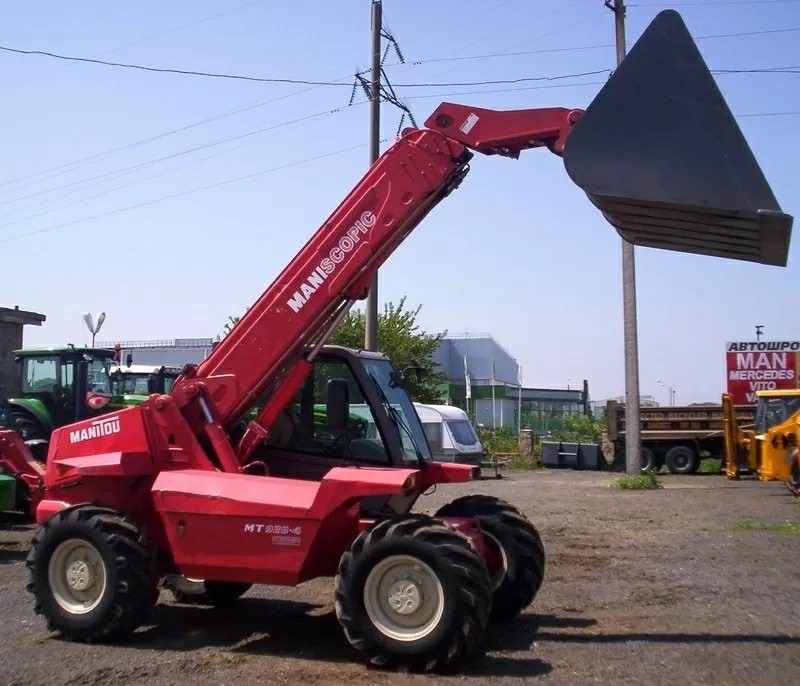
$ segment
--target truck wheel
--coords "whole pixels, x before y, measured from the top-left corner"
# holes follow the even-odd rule
[[[491,585],[486,565],[467,537],[428,515],[403,515],[379,522],[360,534],[341,558],[335,582],[336,615],[349,642],[370,665],[428,672],[453,668],[481,650],[491,608]]]
[[[644,473],[658,468],[656,457],[654,451],[646,446],[642,446],[640,450],[641,470]]]
[[[137,526],[117,510],[90,505],[82,505],[58,512],[39,528],[26,562],[29,573],[27,589],[35,598],[34,611],[46,618],[48,629],[74,641],[110,641],[128,636],[149,618],[158,598],[157,580],[153,572],[151,553]]]
[[[471,495],[459,498],[444,506],[436,513],[436,517],[473,517],[477,519],[489,545],[495,548],[501,563],[497,571],[491,578],[493,595],[491,619],[498,621],[511,620],[530,605],[541,587],[544,579],[546,559],[544,547],[538,531],[519,510],[507,502],[493,496]]]
[[[671,447],[667,452],[665,458],[665,463],[669,471],[673,474],[690,474],[696,471],[699,466],[699,457],[694,449],[688,446],[682,445]]]

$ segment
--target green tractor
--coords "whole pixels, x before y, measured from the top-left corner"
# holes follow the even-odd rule
[[[20,364],[20,396],[4,399],[0,408],[0,425],[16,430],[28,446],[34,458],[42,462],[46,460],[50,435],[54,429],[83,419],[102,414],[117,407],[111,406],[112,390],[109,374],[109,364],[117,354],[114,350],[68,346],[64,348],[25,349],[14,351],[15,360]]]
[[[154,393],[168,393],[180,373],[181,368],[162,365],[131,364],[130,359],[126,365],[112,365],[109,370],[113,398],[111,404],[114,409],[135,405],[142,402],[150,395]]]

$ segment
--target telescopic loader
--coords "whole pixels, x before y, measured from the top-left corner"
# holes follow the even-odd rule
[[[543,147],[563,158],[567,172],[624,238],[635,244],[785,266],[792,218],[783,214],[679,14],[670,11],[659,14],[588,108],[494,111],[444,102],[419,129],[408,129],[374,164],[286,268],[203,362],[186,368],[167,394],[154,394],[138,406],[54,431],[45,472],[35,489],[38,528],[27,563],[30,592],[50,628],[72,640],[118,640],[147,621],[158,598],[159,580],[172,573],[203,580],[216,603],[237,598],[252,584],[294,585],[319,576],[335,577],[336,614],[349,642],[368,664],[426,670],[452,668],[480,650],[489,621],[513,618],[532,602],[544,579],[545,552],[536,528],[515,508],[493,496],[471,495],[458,498],[431,516],[409,513],[419,497],[434,485],[471,481],[480,471],[473,466],[434,462],[417,415],[400,376],[385,355],[324,345],[326,340],[353,303],[365,297],[375,271],[440,201],[462,184],[474,152],[516,159],[523,150]],[[380,432],[378,439],[348,437],[348,403],[367,403]],[[4,435],[0,455],[24,471],[27,453],[16,437]],[[314,401],[325,402],[327,427],[314,429]],[[295,400],[302,409],[293,419],[280,416]],[[245,419],[255,403],[263,403],[255,419]]]

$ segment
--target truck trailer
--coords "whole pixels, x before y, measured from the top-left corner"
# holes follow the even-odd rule
[[[640,406],[641,458],[642,472],[666,466],[672,474],[692,474],[698,471],[703,452],[720,457],[724,454],[724,413],[722,404],[680,406]],[[611,400],[606,404],[607,429],[604,433],[603,453],[608,463],[625,459],[625,405]],[[739,426],[753,425],[755,419],[755,406],[737,405],[734,409]]]

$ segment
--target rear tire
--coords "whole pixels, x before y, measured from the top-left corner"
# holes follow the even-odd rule
[[[540,536],[534,525],[515,507],[506,501],[492,496],[472,495],[459,498],[441,508],[434,516],[441,517],[473,517],[477,519],[489,543],[499,547],[505,568],[492,580],[493,594],[491,620],[496,621],[508,621],[514,618],[532,603],[544,581],[546,562],[545,550]]]
[[[641,471],[644,473],[658,469],[658,465],[654,451],[646,446],[642,446],[640,450],[641,464]]]
[[[38,529],[26,562],[29,574],[27,589],[35,598],[34,612],[45,617],[49,629],[72,641],[111,641],[126,637],[147,621],[158,599],[158,588],[151,551],[138,526],[117,510],[90,505],[81,505],[56,513]]]
[[[491,609],[490,579],[484,562],[468,538],[434,518],[424,515],[403,515],[379,522],[360,534],[341,558],[335,584],[336,615],[349,642],[369,665],[427,672],[452,669],[480,652]]]
[[[665,463],[669,471],[673,474],[690,474],[696,472],[699,466],[699,456],[696,450],[689,446],[681,445],[670,448],[667,452],[665,458]]]

